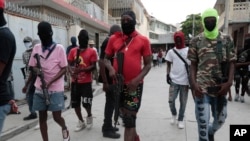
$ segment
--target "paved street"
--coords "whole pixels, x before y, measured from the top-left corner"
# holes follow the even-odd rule
[[[175,126],[170,125],[170,121],[171,115],[168,104],[168,86],[165,80],[166,71],[165,64],[161,67],[152,68],[145,80],[144,87],[144,94],[142,98],[142,103],[140,111],[138,114],[137,123],[137,129],[141,139],[141,141],[197,141],[197,124],[195,119],[193,98],[190,93],[186,109],[185,120],[185,129],[179,129]],[[93,101],[93,108],[94,124],[91,129],[85,129],[79,132],[73,132],[77,122],[77,119],[73,109],[66,110],[63,114],[71,136],[71,141],[78,141],[82,140],[87,141],[107,141],[112,139],[102,137],[101,127],[103,122],[103,117],[105,98],[104,93],[99,91],[96,94]],[[28,114],[27,105],[22,105],[21,109],[22,114],[18,115],[10,115],[5,122],[4,133],[12,137],[7,141],[19,141],[20,139],[26,141],[42,141],[41,135],[39,130],[34,130],[33,128],[36,124],[38,120],[28,121],[23,121],[22,118]],[[246,95],[245,98],[245,103],[235,102],[228,102],[228,117],[225,124],[215,135],[215,140],[220,141],[229,141],[229,124],[250,124],[250,97]],[[60,127],[50,118],[48,121],[48,125],[49,139],[52,141],[62,141],[62,136]],[[123,141],[123,136],[124,128],[119,124],[120,133],[123,135],[116,141]],[[20,131],[14,131],[10,128],[20,128],[20,126],[26,131],[19,134]],[[232,87],[232,94],[234,97],[234,87]],[[86,112],[83,110],[83,115],[86,116]],[[177,101],[177,108],[179,108],[179,104]],[[12,125],[19,125],[15,127]],[[100,86],[95,88],[100,88]]]

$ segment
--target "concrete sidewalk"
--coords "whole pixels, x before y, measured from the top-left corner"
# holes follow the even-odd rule
[[[170,125],[171,114],[169,109],[168,100],[168,86],[165,80],[166,69],[164,65],[161,67],[152,68],[145,80],[144,87],[144,93],[142,99],[142,103],[140,111],[138,114],[137,123],[137,131],[142,141],[198,141],[197,126],[194,110],[194,103],[190,92],[186,109],[185,120],[185,129],[178,129],[177,125]],[[79,132],[73,132],[77,122],[77,119],[73,109],[69,109],[63,113],[66,123],[70,132],[71,141],[78,141],[82,140],[87,141],[106,141],[114,139],[104,138],[103,139],[101,129],[103,122],[103,118],[105,98],[104,93],[98,93],[93,100],[93,117],[94,115],[93,126],[91,129],[85,129]],[[250,124],[250,97],[246,95],[245,98],[245,103],[235,102],[228,102],[228,117],[225,124],[215,135],[215,141],[229,141],[229,128],[231,124]],[[23,111],[21,115],[10,115],[5,123],[5,136],[9,129],[10,124],[14,124],[26,131],[21,133],[15,132],[11,133],[7,141],[17,141],[21,139],[27,141],[42,141],[41,135],[39,130],[34,130],[33,127],[36,124],[37,120],[31,121],[23,121],[22,118],[27,115]],[[60,127],[51,118],[48,121],[48,126],[49,140],[58,141],[62,140],[62,135]],[[122,135],[120,139],[115,139],[118,141],[123,141],[124,126],[118,125],[121,135]],[[234,85],[232,88],[232,94],[234,97]],[[179,108],[179,103],[177,99],[176,107]],[[82,110],[84,116],[86,116],[86,112]]]

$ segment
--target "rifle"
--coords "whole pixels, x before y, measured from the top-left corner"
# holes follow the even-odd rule
[[[117,55],[118,68],[118,72],[116,76],[117,80],[117,82],[115,82],[114,93],[115,99],[115,103],[114,118],[115,124],[114,122],[115,128],[118,123],[119,112],[120,104],[120,95],[123,90],[123,83],[124,79],[122,74],[123,67],[124,53],[122,52],[118,52]]]
[[[78,68],[81,61],[79,58],[80,54],[80,49],[79,48],[77,49],[76,58],[74,64],[75,68]],[[74,82],[75,81],[74,89],[73,87],[73,93],[76,94],[77,92],[77,88],[78,78],[76,74],[75,78]],[[70,108],[72,103],[71,104],[71,99],[70,102],[69,107],[68,105],[66,109],[69,109]]]
[[[39,54],[35,54],[34,56],[37,62],[37,66],[39,70],[38,77],[39,75],[42,85],[41,86],[43,93],[44,96],[46,100],[46,105],[49,105],[50,103],[48,89],[46,87],[46,83],[44,79],[44,75],[42,71],[42,67],[40,61],[40,55]]]

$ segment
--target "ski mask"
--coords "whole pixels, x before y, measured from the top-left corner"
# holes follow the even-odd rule
[[[209,39],[216,39],[219,33],[218,26],[218,14],[216,9],[215,9],[212,8],[208,9],[203,12],[201,18],[202,16],[202,23],[204,30],[205,37]]]
[[[43,21],[39,23],[38,26],[38,35],[41,41],[43,48],[45,48],[45,49],[51,46],[52,42],[53,44],[52,37],[53,33],[52,28],[50,23]]]
[[[81,49],[86,49],[88,47],[88,43],[89,39],[88,32],[87,31],[83,29],[84,30],[81,30],[78,36],[78,38],[79,44]]]
[[[5,4],[4,0],[0,0],[0,27],[6,25],[7,22],[6,21],[4,16],[4,12]]]
[[[178,32],[175,32],[174,36],[175,46],[177,49],[180,49],[185,47],[185,40],[184,33],[180,31],[176,31]]]
[[[120,26],[115,24],[113,25],[112,25],[110,29],[109,36],[110,36],[117,32],[121,32],[122,31]]]
[[[72,46],[76,46],[76,44],[77,40],[75,36],[72,36],[71,39]]]
[[[136,21],[136,17],[134,12],[132,11],[125,11],[121,16],[121,26],[122,30],[125,35],[130,35],[135,29]]]

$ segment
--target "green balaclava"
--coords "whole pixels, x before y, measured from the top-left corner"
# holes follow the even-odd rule
[[[209,39],[216,39],[219,33],[218,26],[218,14],[216,9],[210,8],[206,10],[202,13],[201,19],[202,17],[202,23],[204,30],[205,37]],[[208,30],[205,25],[204,19],[208,17],[215,17],[216,19],[216,24],[213,30],[211,31]]]

